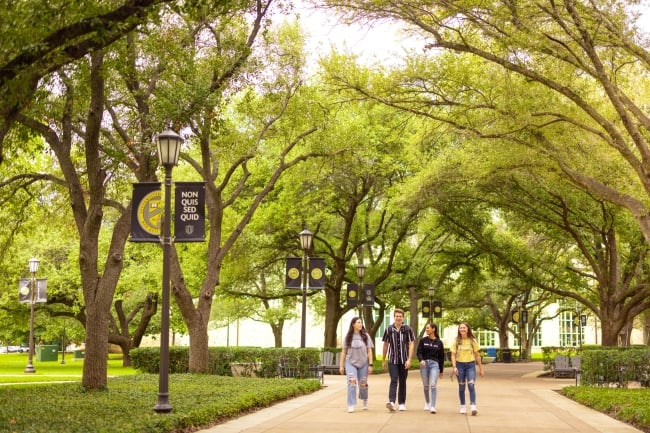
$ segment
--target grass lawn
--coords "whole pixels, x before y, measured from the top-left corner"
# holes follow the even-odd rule
[[[65,364],[61,364],[61,357],[60,353],[57,361],[37,361],[35,355],[33,358],[33,365],[36,371],[35,373],[23,373],[28,361],[28,355],[25,353],[12,353],[8,354],[0,354],[0,384],[14,383],[39,382],[74,381],[81,381],[83,365],[83,359],[74,359],[72,354],[66,354],[65,360]],[[136,374],[136,371],[130,367],[122,367],[122,362],[121,355],[113,356],[109,357],[108,366],[108,374],[110,377]]]

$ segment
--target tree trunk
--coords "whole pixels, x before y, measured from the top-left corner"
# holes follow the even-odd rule
[[[337,330],[338,324],[342,315],[342,309],[340,304],[339,293],[326,287],[325,291],[326,295],[325,331],[324,332],[324,347],[330,348],[334,348],[338,346],[337,341]]]

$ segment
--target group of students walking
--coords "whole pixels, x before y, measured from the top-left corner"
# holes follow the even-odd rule
[[[412,329],[404,323],[404,311],[397,308],[394,312],[394,322],[386,328],[382,338],[383,346],[382,367],[390,374],[390,383],[386,407],[390,412],[406,410],[406,382],[413,357],[415,342],[415,335]],[[373,342],[363,325],[360,317],[354,317],[342,344],[340,373],[347,375],[347,402],[348,412],[354,412],[357,404],[357,395],[362,404],[363,411],[368,409],[368,375],[373,371]],[[458,326],[458,333],[450,348],[453,374],[457,379],[460,405],[459,414],[467,414],[466,391],[469,391],[469,410],[472,415],[477,415],[476,394],[476,367],[478,366],[480,377],[484,377],[484,372],[478,343],[468,323],[464,322]],[[437,413],[437,383],[444,370],[445,354],[443,342],[439,337],[437,325],[428,322],[425,327],[425,335],[418,343],[416,354],[419,364],[425,400],[424,410],[433,414]]]

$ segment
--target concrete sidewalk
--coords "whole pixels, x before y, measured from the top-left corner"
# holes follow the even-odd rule
[[[450,370],[445,372],[438,384],[437,415],[424,411],[424,397],[419,371],[411,370],[407,383],[407,412],[389,412],[385,407],[390,379],[387,374],[372,375],[369,381],[369,410],[364,411],[359,404],[355,413],[347,413],[346,396],[346,385],[344,376],[326,375],[324,388],[312,394],[283,402],[259,411],[201,431],[201,433],[297,433],[307,432],[330,433],[402,433],[410,432],[461,433],[465,432],[478,433],[571,433],[575,432],[630,433],[641,431],[563,397],[555,392],[564,386],[575,384],[575,379],[557,379],[538,376],[542,373],[542,362],[505,364],[493,363],[485,366],[485,377],[477,380],[478,416],[458,414],[458,383],[450,380]]]

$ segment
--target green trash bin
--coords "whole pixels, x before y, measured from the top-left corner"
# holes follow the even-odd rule
[[[84,359],[84,353],[86,353],[82,350],[74,350],[74,359]]]
[[[58,345],[44,345],[36,347],[36,360],[41,362],[54,361],[58,361]]]

